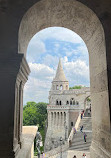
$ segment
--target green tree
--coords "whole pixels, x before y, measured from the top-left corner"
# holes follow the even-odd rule
[[[39,124],[39,132],[40,132],[42,136],[43,143],[44,145],[45,135],[45,122],[47,118],[47,103],[39,102],[40,103],[31,102],[27,102],[27,103],[23,108],[23,125],[26,126],[31,125],[35,125]],[[43,150],[43,147],[40,149]],[[35,149],[36,151],[36,148]]]
[[[81,89],[83,87],[79,85],[77,85],[73,87],[69,87],[69,89]]]

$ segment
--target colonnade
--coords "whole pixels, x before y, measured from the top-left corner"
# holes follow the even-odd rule
[[[55,127],[58,128],[68,126],[69,117],[68,114],[70,113],[66,112],[61,111],[63,112],[53,111],[54,112],[49,111],[48,114],[48,127],[51,128]]]

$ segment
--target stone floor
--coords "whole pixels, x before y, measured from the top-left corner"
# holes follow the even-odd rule
[[[73,158],[73,157],[75,154],[77,158],[82,158],[83,153],[85,153],[87,157],[88,158],[90,158],[90,152],[82,151],[77,151],[71,150],[73,151],[69,150],[67,151],[62,153],[62,158]],[[49,158],[61,158],[59,153],[58,155],[52,156]]]

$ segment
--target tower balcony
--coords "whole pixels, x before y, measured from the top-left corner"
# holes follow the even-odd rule
[[[47,105],[47,110],[61,110],[59,109],[64,110],[81,110],[81,109],[80,105]]]

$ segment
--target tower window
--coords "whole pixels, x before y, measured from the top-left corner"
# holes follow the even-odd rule
[[[68,90],[68,85],[66,85],[66,90]]]
[[[76,101],[76,105],[79,105],[79,103],[80,102]]]
[[[56,90],[60,89],[59,88],[58,84],[56,87]]]
[[[60,105],[62,105],[61,101],[60,100]]]
[[[70,105],[72,105],[72,99],[70,102]]]
[[[60,90],[64,89],[63,88],[62,84],[60,87]]]
[[[71,126],[73,126],[73,122],[71,122]]]
[[[56,105],[59,105],[59,103],[57,99],[56,101]]]
[[[69,101],[67,101],[66,104],[67,106],[69,103]]]

